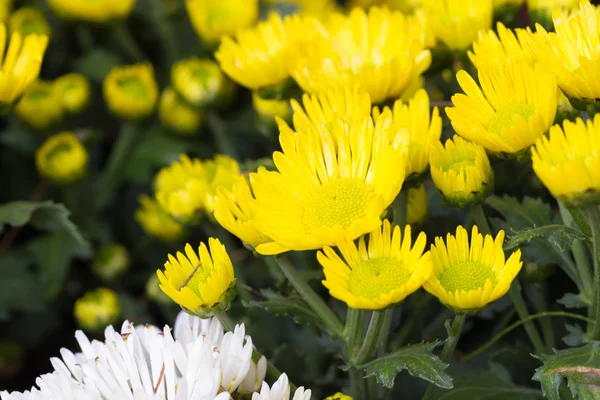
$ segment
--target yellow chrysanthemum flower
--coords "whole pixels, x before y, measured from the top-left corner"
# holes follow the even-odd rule
[[[62,106],[65,111],[70,114],[77,114],[87,107],[91,98],[91,89],[89,81],[85,75],[78,73],[69,73],[58,78],[55,82],[56,89],[60,96]]]
[[[167,242],[173,242],[182,238],[185,234],[185,230],[183,225],[176,221],[161,208],[155,200],[145,195],[139,197],[140,207],[135,214],[135,218],[147,235],[157,238],[162,241]]]
[[[159,102],[159,117],[162,124],[176,133],[183,135],[193,135],[197,133],[199,128],[203,121],[204,117],[203,111],[193,107],[184,101],[180,97],[171,87],[166,87],[162,93]]]
[[[398,98],[431,64],[431,53],[425,46],[426,37],[422,20],[415,16],[406,16],[402,13],[384,8],[373,7],[367,12],[359,8],[353,9],[348,16],[336,13],[330,18],[327,32],[315,30],[309,46],[299,46],[290,49],[287,59],[291,75],[306,93],[322,93],[337,89],[358,85],[369,93],[374,103],[380,103],[389,98]]]
[[[240,173],[239,165],[235,159],[225,155],[215,155],[212,159],[206,160],[204,164],[207,186],[204,199],[204,207],[211,216],[214,211],[214,200],[217,194],[217,189],[221,187],[226,189],[231,190],[235,182],[237,182],[241,172]]]
[[[392,228],[389,221],[385,220],[382,226],[369,233],[368,246],[364,235],[360,238],[358,246],[348,237],[339,241],[337,245],[343,259],[332,248],[327,246],[317,253],[317,259],[322,266],[325,277],[322,283],[328,289],[331,296],[344,302],[350,307],[358,309],[379,310],[400,302],[417,290],[428,280],[432,272],[432,267],[429,253],[423,254],[426,244],[426,235],[422,231],[412,247],[411,228],[407,225],[402,236],[400,226]]]
[[[54,82],[44,81],[37,81],[30,85],[26,92],[17,103],[14,110],[16,114],[21,120],[34,129],[39,131],[43,131],[58,124],[64,118],[64,110],[62,106],[60,95]]]
[[[550,129],[549,137],[541,137],[532,149],[532,156],[533,168],[536,174],[553,195],[567,202],[576,203],[596,202],[600,188],[600,114],[596,114],[593,119],[585,122],[579,118],[574,122],[564,121],[562,130],[558,124]]]
[[[537,32],[530,35],[533,42],[532,48],[536,55],[548,70],[553,72],[560,87],[569,97],[582,100],[594,100],[600,97],[600,77],[597,72],[600,68],[600,21],[595,8],[587,1],[582,1],[577,11],[570,13],[566,11],[556,11],[553,16],[555,32],[548,33],[541,25],[537,25]]]
[[[41,35],[50,37],[51,32],[51,28],[44,15],[40,10],[34,7],[23,7],[11,13],[8,22],[8,26],[11,33],[18,32],[24,37],[25,37],[31,34]]]
[[[406,169],[407,179],[410,179],[410,175],[420,176],[426,171],[429,165],[429,153],[434,143],[440,141],[442,129],[442,121],[437,107],[433,107],[433,113],[430,109],[430,103],[428,93],[423,89],[419,89],[413,98],[406,103],[399,100],[394,103],[393,112],[394,129],[398,135],[402,135],[406,136],[405,130],[410,131],[410,139],[408,151],[407,165]],[[375,108],[374,112],[375,118],[380,114],[379,109]]]
[[[7,32],[5,24],[0,24],[0,105],[6,106],[14,103],[36,79],[39,75],[42,61],[48,42],[47,36],[33,35],[29,35],[23,39],[22,35],[19,32],[11,34],[10,41],[7,48]]]
[[[212,316],[215,311],[226,311],[229,307],[231,301],[235,296],[235,278],[232,264],[225,247],[218,239],[209,238],[207,247],[204,243],[200,243],[197,254],[189,243],[185,248],[185,255],[179,251],[176,256],[168,255],[168,260],[165,264],[165,271],[158,270],[157,274],[160,282],[160,288],[174,301],[189,313],[205,318]]]
[[[494,30],[482,31],[478,32],[478,38],[473,43],[473,52],[468,51],[468,55],[473,64],[478,70],[490,65],[501,64],[514,61],[525,63],[531,65],[535,64],[536,59],[529,45],[530,40],[528,31],[523,29],[517,29],[513,30],[505,27],[501,22],[497,22],[497,34]]]
[[[131,260],[128,250],[123,244],[115,243],[102,244],[97,250],[92,265],[91,269],[95,276],[104,281],[113,281],[122,276],[126,272],[130,265]]]
[[[154,187],[158,204],[170,215],[178,221],[187,223],[196,221],[200,218],[204,205],[207,188],[207,180],[205,167],[199,159],[191,159],[185,155],[181,155],[180,161],[172,163],[169,167],[164,168],[159,171],[155,178]]]
[[[478,231],[477,225],[472,228],[470,245],[467,231],[461,226],[457,226],[456,235],[447,234],[446,243],[441,237],[437,237],[431,247],[431,258],[433,265],[433,273],[431,277],[424,285],[424,289],[439,299],[442,303],[451,308],[457,313],[475,313],[506,294],[522,266],[520,250],[514,251],[506,262],[503,248],[504,236],[504,231],[500,231],[495,239],[490,235],[482,236]]]
[[[254,218],[254,213],[252,209],[252,204],[254,197],[251,188],[245,176],[239,176],[231,191],[221,187],[217,189],[217,195],[214,199],[213,203],[215,211],[214,216],[218,223],[246,244],[253,248],[261,244],[272,241],[256,229],[253,222]]]
[[[493,172],[487,155],[483,147],[465,140],[459,136],[455,136],[452,140],[447,140],[444,147],[440,142],[436,143],[430,154],[430,169],[434,184],[442,194],[447,202],[454,206],[465,208],[470,205],[481,202],[491,192],[493,185]]]
[[[556,79],[540,64],[533,66],[523,63],[516,62],[487,67],[478,71],[478,76],[481,86],[481,90],[466,71],[458,71],[457,79],[465,94],[457,94],[452,97],[453,107],[446,108],[446,112],[456,132],[464,138],[481,145],[489,151],[506,155],[512,155],[525,151],[540,137],[545,134],[554,121],[558,102]]]
[[[340,392],[339,392],[335,394],[327,397],[325,400],[353,400],[353,398]]]
[[[88,161],[88,155],[86,150],[77,137],[73,132],[61,132],[47,139],[36,152],[36,166],[40,175],[54,183],[65,184],[71,183],[78,180],[85,174]]]
[[[426,191],[425,187],[422,183],[420,186],[413,188],[408,188],[407,223],[413,226],[417,225],[421,223],[427,218],[428,214],[428,205]]]
[[[239,30],[250,26],[257,20],[259,8],[258,0],[222,0],[218,1],[210,0],[186,0],[186,6],[187,12],[194,28],[199,37],[207,44],[212,46],[218,44],[223,36],[232,35]]]
[[[135,4],[136,0],[97,0],[93,1],[83,0],[48,0],[48,4],[58,16],[68,19],[87,21],[97,23],[104,23],[112,21],[124,19],[130,14]]]
[[[217,63],[207,58],[200,58],[195,57],[179,61],[173,65],[171,72],[171,83],[173,88],[186,102],[195,107],[204,107],[215,103],[230,94],[233,89],[232,82],[227,79],[219,67]]]
[[[450,49],[460,51],[466,51],[477,37],[478,32],[482,30],[487,30],[491,28],[493,15],[493,4],[492,0],[425,0],[423,6],[428,20],[438,40],[442,42]]]
[[[121,118],[134,120],[144,118],[150,115],[154,110],[158,95],[158,86],[154,76],[154,70],[151,64],[147,63],[118,67],[114,67],[105,78],[103,82],[103,92],[106,103],[111,112]]]
[[[310,106],[305,102],[310,121],[298,124],[294,114],[295,133],[283,120],[278,120],[282,152],[274,152],[273,159],[278,171],[271,172],[261,168],[250,177],[256,200],[254,207],[256,228],[263,234],[271,238],[273,242],[261,244],[255,249],[262,254],[276,254],[290,250],[302,250],[317,249],[327,245],[333,246],[342,237],[347,235],[353,239],[375,229],[381,224],[380,217],[384,210],[390,205],[401,189],[405,174],[405,153],[392,143],[393,136],[391,111],[385,110],[375,123],[370,116],[347,118],[334,114],[325,114],[316,118],[311,117]],[[319,96],[320,104],[327,104],[327,96]],[[322,117],[326,122],[326,126],[319,122]]]
[[[121,313],[121,309],[118,294],[112,290],[107,288],[99,288],[95,290],[86,292],[84,296],[80,298],[75,302],[74,309],[74,315],[79,326],[86,331],[103,331],[107,326],[116,323]]]
[[[252,100],[253,108],[262,120],[275,122],[274,121],[275,116],[285,120],[289,120],[291,116],[292,112],[289,100],[285,99],[281,100],[276,98],[270,99],[264,99],[258,91],[254,91],[252,94]]]

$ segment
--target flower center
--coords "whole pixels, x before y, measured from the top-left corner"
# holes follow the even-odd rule
[[[471,167],[475,164],[475,159],[473,158],[467,158],[469,159],[464,159],[456,160],[449,164],[443,166],[444,172],[448,172],[452,170],[458,173],[462,170],[465,170]]]
[[[132,97],[137,98],[145,98],[149,95],[147,89],[143,83],[137,78],[133,77],[134,78],[123,78],[117,81],[118,86],[125,92]]]
[[[518,103],[506,105],[498,109],[488,124],[487,129],[490,132],[497,134],[501,134],[504,130],[513,126],[513,120],[515,116],[520,115],[527,121],[536,111],[536,107],[533,104]]]
[[[352,267],[352,271],[349,283],[349,290],[354,295],[372,299],[378,298],[382,294],[387,293],[402,286],[410,278],[410,274],[405,270],[402,261],[395,258],[387,257],[369,259],[364,261]]]
[[[306,233],[310,233],[318,229],[324,227],[341,227],[344,229],[348,228],[354,221],[365,216],[367,206],[374,195],[373,190],[363,182],[351,179],[342,178],[330,182],[320,187],[314,194],[312,198],[305,207],[303,218],[304,225]]]
[[[495,284],[495,276],[490,268],[484,266],[479,263],[470,261],[464,261],[452,265],[446,269],[440,277],[439,280],[444,289],[449,292],[454,292],[458,290],[470,291],[479,289],[484,287],[486,281],[489,279]]]
[[[212,268],[205,268],[201,265],[193,265],[193,269],[188,276],[180,285],[179,290],[184,289],[182,288],[187,287],[191,290],[201,299],[204,299],[200,292],[199,287],[207,281],[211,274],[213,270]]]

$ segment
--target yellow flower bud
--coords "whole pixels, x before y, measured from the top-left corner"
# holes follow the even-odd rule
[[[63,18],[93,22],[98,23],[104,23],[125,18],[129,15],[135,4],[135,0],[96,0],[92,1],[84,0],[48,0],[48,4],[57,15]]]
[[[114,324],[121,314],[121,309],[117,293],[107,288],[99,288],[95,290],[86,292],[84,296],[75,302],[74,310],[74,314],[78,324],[83,329],[89,331],[102,331],[107,325]]]
[[[413,188],[408,189],[407,223],[413,226],[421,224],[428,216],[428,205],[425,187],[422,183],[420,186]]]
[[[43,131],[59,123],[64,118],[64,111],[61,104],[61,99],[54,82],[44,81],[37,81],[31,85],[24,95],[19,101],[15,107],[15,111],[18,117],[29,126],[38,131]]]
[[[181,238],[185,235],[185,231],[183,225],[175,220],[162,209],[155,200],[143,194],[139,199],[141,206],[135,213],[135,218],[147,235],[157,238],[165,242],[172,242]]]
[[[171,82],[174,90],[189,104],[195,107],[203,107],[228,100],[233,90],[233,84],[222,72],[217,63],[209,59],[199,58],[189,58],[178,62],[173,65],[171,72]]]
[[[206,176],[208,187],[205,193],[204,205],[207,211],[211,216],[215,209],[214,202],[217,195],[217,189],[222,188],[228,190],[232,190],[233,186],[238,180],[240,176],[240,172],[239,165],[235,159],[225,155],[217,155],[212,159],[204,161],[204,167],[206,172]]]
[[[329,396],[324,400],[353,400],[353,398],[340,392],[337,393],[331,396]]]
[[[92,270],[96,276],[103,280],[112,280],[123,274],[127,269],[129,265],[129,255],[126,247],[120,244],[108,244],[99,248],[92,266]]]
[[[58,78],[55,82],[61,101],[63,107],[66,112],[70,114],[76,114],[82,111],[89,104],[91,96],[91,89],[89,81],[85,75],[78,73],[69,73]]]
[[[108,107],[114,114],[123,119],[133,120],[145,118],[153,112],[158,98],[158,86],[155,80],[153,66],[147,63],[118,67],[113,68],[103,81],[103,89],[104,97]]]
[[[254,109],[259,116],[261,120],[275,124],[275,118],[278,117],[287,121],[291,119],[292,112],[289,100],[285,99],[281,100],[276,98],[270,99],[263,98],[258,91],[253,91],[252,96],[252,101]]]
[[[167,128],[178,134],[189,136],[197,134],[199,128],[203,121],[204,113],[200,110],[191,106],[183,100],[171,87],[166,87],[162,93],[159,102],[159,117],[162,124]]]
[[[62,184],[67,184],[75,182],[82,177],[85,173],[88,161],[88,155],[86,150],[77,137],[73,132],[61,132],[47,139],[36,152],[36,166],[39,174],[45,178],[55,183]]]
[[[34,7],[23,7],[10,14],[8,21],[9,29],[11,33],[18,32],[24,37],[25,37],[31,34],[44,35],[50,38],[51,32],[51,28],[44,15],[40,10]]]

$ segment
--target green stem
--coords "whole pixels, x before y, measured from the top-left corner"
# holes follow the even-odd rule
[[[394,202],[394,206],[393,210],[394,214],[394,223],[399,226],[403,230],[407,222],[408,197],[408,188],[403,188],[398,195]]]
[[[472,217],[478,227],[480,233],[483,235],[492,234],[491,229],[485,214],[482,204],[478,204],[473,207],[471,213],[472,211]]]
[[[593,291],[593,273],[592,267],[589,260],[587,248],[584,242],[578,239],[574,239],[572,247],[573,254],[580,279],[583,292],[591,298]]]
[[[527,318],[520,320],[510,325],[496,335],[487,343],[466,356],[462,357],[462,360],[467,360],[472,359],[486,350],[516,328],[538,318],[560,317],[564,317],[576,319],[589,322],[593,322],[593,320],[580,315],[566,312],[556,311],[558,312],[545,312],[528,316]]]
[[[595,318],[595,323],[594,328],[592,331],[591,340],[600,340],[600,208],[596,206],[591,206],[586,209],[586,213],[589,219],[590,227],[592,231],[594,267],[594,283],[595,296],[592,297],[592,312],[594,312]]]
[[[264,257],[264,260],[269,272],[273,278],[276,282],[277,285],[281,284],[286,279],[284,274],[281,271],[276,261],[273,257]]]
[[[525,320],[524,327],[530,341],[533,345],[536,353],[541,355],[544,351],[544,346],[540,336],[535,326],[528,318],[530,315],[521,292],[521,286],[518,278],[515,278],[509,291],[511,298],[519,316],[520,320]]]
[[[83,24],[78,24],[75,28],[76,32],[76,36],[82,51],[85,52],[91,50],[94,44],[94,40],[91,32],[90,31],[88,26],[82,23]]]
[[[373,311],[371,319],[363,342],[361,347],[356,356],[351,362],[355,365],[359,365],[365,363],[372,355],[375,348],[377,344],[377,340],[379,337],[384,318],[384,312],[380,311]]]
[[[383,320],[379,336],[377,340],[378,346],[377,351],[377,355],[380,357],[387,353],[387,348],[388,340],[391,328],[392,321],[394,310],[393,306],[384,311]]]
[[[443,362],[448,363],[454,353],[459,340],[463,330],[467,315],[465,314],[456,314],[453,322],[451,326],[448,330],[448,337],[445,343],[441,353],[440,358]],[[430,383],[427,388],[422,400],[427,400],[432,398],[433,393],[435,389],[435,384]]]
[[[361,330],[363,317],[364,313],[362,310],[349,307],[347,311],[346,322],[344,330],[344,338],[346,343],[347,351],[347,355],[349,359],[353,357],[358,349],[358,345],[361,338]]]
[[[117,43],[119,43],[124,51],[125,51],[132,61],[137,62],[143,62],[146,58],[143,52],[140,48],[128,29],[124,23],[119,23],[110,28],[112,32]]]
[[[367,399],[366,381],[360,369],[354,368],[349,369],[350,380],[352,389],[353,399]]]
[[[547,288],[543,282],[538,284],[532,284],[526,285],[526,292],[536,313],[548,312],[546,297]],[[554,331],[552,327],[551,320],[547,319],[542,319],[540,322],[542,335],[544,340],[545,350],[548,351],[554,347],[555,341]]]
[[[153,0],[151,1],[153,8],[153,18],[156,28],[158,34],[161,39],[161,41],[164,53],[164,63],[166,67],[165,70],[169,75],[172,64],[179,58],[179,44],[174,33],[172,24],[165,10],[165,6],[163,0]]]
[[[222,154],[224,154],[236,159],[237,159],[237,153],[234,145],[230,138],[229,134],[225,128],[222,120],[215,111],[210,111],[206,113],[206,119],[215,143],[216,143],[218,151]]]
[[[317,293],[311,288],[294,267],[287,257],[283,256],[274,257],[281,270],[295,290],[299,293],[306,302],[319,316],[330,333],[337,337],[343,338],[344,328],[338,316],[334,313]]]

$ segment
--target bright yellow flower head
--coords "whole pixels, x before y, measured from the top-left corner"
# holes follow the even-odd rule
[[[186,311],[204,318],[210,317],[216,311],[226,311],[229,307],[231,301],[235,296],[235,278],[232,264],[225,247],[218,239],[209,238],[207,247],[204,243],[200,243],[197,254],[189,243],[185,248],[185,255],[179,251],[175,257],[169,254],[164,271],[157,270],[161,290]]]
[[[431,64],[431,52],[425,48],[426,36],[422,19],[416,16],[406,16],[402,13],[384,8],[373,7],[367,12],[359,8],[352,10],[349,15],[335,14],[330,18],[327,32],[320,30],[314,31],[309,45],[292,48],[287,58],[291,75],[305,92],[314,93],[322,93],[333,90],[358,85],[369,93],[373,103],[380,103],[389,98],[398,98]]]
[[[64,110],[61,103],[61,97],[54,82],[44,81],[37,81],[30,85],[28,89],[15,106],[15,113],[21,120],[34,129],[38,131],[43,131],[56,125],[64,118]]]
[[[339,392],[335,394],[327,397],[325,400],[353,400],[353,398],[340,392]]]
[[[257,90],[252,93],[252,103],[255,111],[263,120],[274,121],[274,117],[278,117],[287,120],[291,117],[291,109],[289,100],[285,99],[281,100],[276,98],[268,99],[263,98]]]
[[[139,199],[140,207],[135,214],[135,218],[147,235],[157,238],[162,241],[167,242],[173,242],[182,238],[185,234],[185,230],[183,225],[176,221],[161,208],[155,200],[143,194]]]
[[[502,64],[513,61],[525,63],[531,65],[535,64],[536,59],[529,45],[530,40],[528,31],[523,29],[507,29],[501,22],[497,22],[497,34],[494,30],[482,31],[478,32],[478,38],[473,43],[473,52],[468,51],[469,58],[477,69],[481,69],[488,65]]]
[[[47,36],[33,35],[29,35],[23,39],[22,35],[18,32],[11,34],[10,41],[7,48],[7,32],[5,24],[0,24],[0,105],[9,105],[16,101],[37,78],[39,75],[42,61],[48,42]]]
[[[73,132],[61,132],[47,139],[36,152],[36,166],[40,175],[53,182],[61,184],[67,184],[78,180],[85,174],[88,161],[88,155],[86,150],[77,137]]]
[[[430,109],[430,103],[428,93],[423,89],[419,89],[413,98],[406,103],[398,100],[394,103],[393,110],[394,128],[398,135],[406,135],[403,130],[407,129],[410,134],[410,139],[406,171],[407,176],[412,174],[419,176],[426,172],[429,162],[429,153],[434,143],[440,141],[442,129],[442,121],[437,107],[433,107],[433,113]],[[373,114],[380,115],[379,111],[376,107]]]
[[[79,20],[97,23],[104,23],[116,20],[120,20],[126,18],[130,13],[135,5],[135,0],[97,0],[93,1],[85,0],[48,0],[49,5],[58,16],[68,19]]]
[[[91,89],[89,81],[85,75],[78,73],[69,73],[58,78],[55,82],[56,89],[60,95],[61,102],[64,109],[67,113],[76,114],[82,111],[89,104],[91,97]]]
[[[41,35],[50,37],[51,32],[51,28],[44,15],[40,10],[34,7],[23,7],[11,13],[8,22],[9,29],[11,33],[18,32],[24,37],[25,37],[31,34]]]
[[[491,192],[493,184],[493,172],[487,155],[483,147],[465,140],[459,136],[455,136],[452,140],[447,140],[444,147],[440,142],[435,144],[430,154],[430,169],[434,184],[442,194],[447,202],[452,205],[465,208],[472,204],[480,202]]]
[[[86,292],[84,296],[80,298],[75,302],[74,309],[74,314],[79,326],[86,331],[101,331],[105,329],[107,325],[115,324],[121,313],[121,309],[118,294],[112,290],[107,288],[99,288],[95,290]]]
[[[438,40],[442,42],[450,49],[460,51],[466,51],[477,37],[479,31],[490,29],[492,24],[493,10],[493,4],[492,0],[426,0],[423,5],[428,20]]]
[[[159,117],[162,124],[176,133],[187,136],[196,134],[204,118],[203,111],[193,107],[184,101],[171,87],[166,87],[162,93],[159,102]]]
[[[600,68],[600,21],[595,8],[587,1],[581,1],[578,10],[571,13],[556,11],[553,15],[554,25],[556,33],[552,32],[548,33],[541,25],[537,25],[537,32],[530,35],[533,42],[532,47],[545,68],[554,73],[560,87],[569,97],[584,100],[594,100],[600,97],[600,77],[597,72]]]
[[[207,58],[200,58],[195,57],[179,61],[173,65],[171,72],[171,83],[175,91],[189,104],[196,107],[204,107],[213,104],[232,90],[232,84],[225,76],[219,67],[217,63]]]
[[[426,191],[425,187],[422,183],[420,186],[413,188],[408,189],[407,223],[413,226],[419,224],[424,221],[427,217],[428,213],[428,205]]]
[[[595,114],[593,121],[588,119],[585,123],[579,117],[576,122],[564,121],[563,128],[558,125],[553,126],[550,130],[549,137],[541,137],[532,150],[532,157],[533,167],[536,174],[553,195],[567,202],[576,203],[584,203],[588,200],[594,201],[598,196],[600,189],[600,114]]]
[[[273,159],[278,171],[267,171],[263,167],[249,177],[256,199],[253,206],[255,213],[255,226],[261,233],[271,238],[273,242],[259,245],[256,249],[260,254],[276,254],[290,250],[302,250],[317,249],[327,245],[333,246],[341,238],[347,235],[353,239],[375,229],[381,224],[380,217],[384,210],[390,205],[401,189],[405,174],[405,153],[391,143],[393,136],[391,112],[385,110],[375,123],[368,114],[362,117],[358,115],[350,119],[334,113],[321,116],[327,121],[325,127],[314,118],[303,124],[298,124],[294,117],[295,132],[284,121],[278,120],[282,152],[274,152]],[[319,102],[325,105],[327,96],[319,96]],[[310,106],[305,101],[305,107],[310,117]],[[311,104],[317,103],[314,97]]]
[[[186,9],[195,31],[202,40],[209,45],[217,45],[223,36],[233,35],[239,30],[250,26],[257,20],[259,8],[258,0],[186,0]]]
[[[490,235],[482,236],[478,231],[477,225],[472,228],[470,245],[467,231],[461,226],[457,226],[456,235],[447,234],[446,243],[441,237],[437,237],[431,247],[431,257],[433,265],[433,273],[431,277],[424,285],[424,289],[436,297],[444,304],[458,313],[475,313],[506,294],[522,266],[520,250],[515,251],[506,262],[503,248],[504,236],[504,231],[500,231],[495,239]]]
[[[452,97],[453,107],[446,108],[446,112],[456,132],[464,138],[481,145],[489,151],[506,155],[513,155],[527,150],[540,137],[545,134],[553,122],[556,114],[558,95],[555,78],[540,64],[533,66],[516,62],[487,67],[478,71],[478,76],[481,86],[481,90],[466,71],[458,71],[457,79],[465,94],[457,94]]]
[[[106,77],[103,82],[103,92],[106,103],[111,112],[121,118],[132,120],[145,118],[153,112],[158,98],[158,86],[154,76],[154,71],[152,65],[148,63],[128,66],[114,67]]]
[[[343,259],[332,248],[327,246],[317,253],[318,262],[322,265],[325,278],[322,283],[328,289],[331,296],[344,302],[350,307],[358,309],[379,310],[402,301],[408,296],[420,288],[430,277],[432,270],[431,259],[428,252],[423,254],[426,244],[426,235],[422,231],[412,247],[411,228],[407,225],[402,236],[400,226],[392,228],[389,221],[385,220],[382,227],[377,228],[369,234],[368,246],[365,239],[366,235],[360,238],[358,246],[348,237],[339,241],[337,245]]]
[[[235,159],[225,155],[215,155],[213,158],[205,161],[204,166],[206,172],[207,186],[204,199],[204,207],[210,215],[214,212],[214,200],[217,194],[217,189],[221,187],[228,190],[231,190],[234,184],[239,179],[240,173],[239,165]]]
[[[217,195],[214,199],[213,203],[215,211],[214,216],[218,223],[249,246],[253,248],[264,243],[272,241],[256,229],[254,225],[254,212],[252,209],[252,203],[255,199],[246,177],[239,176],[231,191],[221,187],[217,189]]]
[[[172,163],[169,167],[164,168],[159,171],[155,178],[154,187],[158,204],[170,215],[178,221],[187,223],[196,221],[201,217],[201,212],[204,208],[204,200],[206,195],[207,185],[206,171],[202,163],[199,159],[191,159],[185,155],[181,155],[180,161]]]

